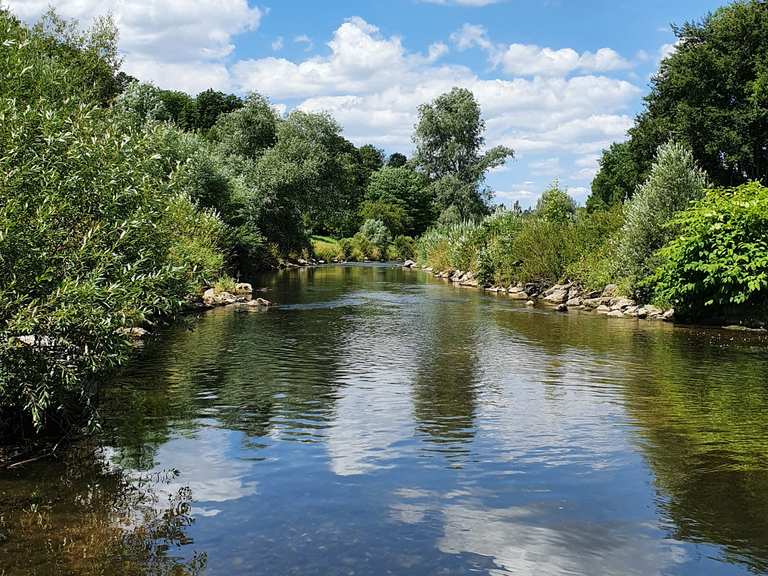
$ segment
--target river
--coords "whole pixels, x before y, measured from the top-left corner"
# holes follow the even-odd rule
[[[256,281],[279,306],[263,312],[221,308],[167,330],[101,392],[96,439],[68,450],[58,458],[0,473],[0,575],[40,574],[381,575],[730,575],[768,572],[768,341],[757,335],[528,308],[503,296],[454,287],[420,272],[382,265],[327,266],[269,274]]]

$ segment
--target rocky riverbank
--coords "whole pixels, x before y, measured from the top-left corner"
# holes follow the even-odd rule
[[[508,286],[481,285],[471,271],[452,270],[436,271],[428,267],[420,267],[411,259],[403,263],[404,268],[421,270],[459,286],[473,287],[491,292],[507,294],[513,300],[525,301],[528,306],[547,305],[560,312],[575,310],[589,311],[610,317],[665,321],[670,322],[674,320],[674,309],[664,310],[652,305],[639,303],[629,298],[619,295],[615,285],[608,285],[598,291],[589,291],[574,283],[567,283],[550,286],[542,283],[520,283]]]

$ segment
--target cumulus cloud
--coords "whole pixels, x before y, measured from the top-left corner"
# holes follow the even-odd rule
[[[485,28],[479,25],[464,24],[462,28],[452,34],[451,38],[459,50],[465,50],[476,46],[487,52],[490,63],[495,67],[499,67],[508,74],[514,76],[563,76],[577,71],[588,72],[606,72],[631,68],[632,64],[611,48],[601,48],[594,52],[585,51],[580,53],[571,48],[556,49],[530,44],[496,44],[491,41]]]
[[[111,13],[120,31],[120,48],[124,55],[124,70],[129,74],[170,87],[196,92],[209,87],[226,88],[229,83],[229,75],[224,61],[234,50],[233,35],[258,28],[262,15],[261,9],[249,6],[247,0],[58,0],[53,4],[60,15],[87,23],[97,16]],[[51,0],[6,0],[5,4],[23,20],[33,21],[48,9]]]

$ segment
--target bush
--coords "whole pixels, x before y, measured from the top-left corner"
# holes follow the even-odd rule
[[[339,247],[342,259],[346,261],[352,259],[353,255],[353,240],[348,238],[343,238],[339,240]]]
[[[576,207],[574,200],[564,191],[560,190],[558,182],[555,182],[551,187],[542,194],[537,203],[535,212],[538,217],[550,222],[563,224],[571,220],[575,217]]]
[[[321,238],[317,237],[312,240],[312,245],[314,256],[319,259],[328,262],[336,260],[345,260],[344,255],[339,243],[334,240]]]
[[[681,233],[658,252],[660,265],[649,282],[659,300],[674,305],[676,312],[685,317],[726,314],[754,315],[765,320],[768,301],[768,188],[754,182],[732,189],[720,189],[708,190],[704,198],[678,215],[673,224]]]
[[[384,259],[386,256],[386,251],[391,239],[390,232],[381,220],[377,220],[369,219],[364,222],[355,238],[361,237],[360,241],[361,245],[368,245],[367,256],[373,259]]]
[[[618,274],[628,277],[630,285],[638,289],[641,280],[650,274],[654,267],[653,254],[675,235],[674,227],[668,225],[678,211],[685,209],[691,201],[700,198],[706,186],[706,175],[697,166],[690,151],[683,145],[674,142],[670,142],[658,148],[655,162],[648,178],[639,188],[625,208],[626,220],[621,232],[617,256],[619,269]]]
[[[389,256],[394,259],[401,260],[405,260],[412,259],[414,255],[414,251],[415,243],[414,239],[408,236],[400,235],[395,238],[391,247]]]

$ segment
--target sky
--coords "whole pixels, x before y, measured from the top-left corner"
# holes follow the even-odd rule
[[[255,90],[268,97],[282,114],[293,109],[330,112],[342,126],[345,136],[358,145],[373,144],[389,152],[413,153],[412,134],[418,106],[457,86],[470,88],[479,102],[486,124],[486,146],[505,145],[514,149],[515,157],[488,175],[488,183],[495,191],[495,202],[529,207],[556,178],[578,202],[584,202],[602,150],[613,142],[623,140],[648,91],[650,78],[662,57],[675,49],[671,24],[699,19],[726,2],[719,0],[407,0],[369,1],[265,0],[261,4],[249,0],[0,0],[24,21],[33,22],[50,4],[63,16],[87,23],[95,16],[111,13],[120,29],[120,47],[126,73],[164,88],[184,90],[194,94],[209,87],[242,95]]]

